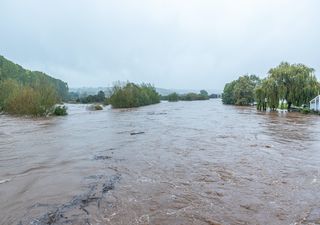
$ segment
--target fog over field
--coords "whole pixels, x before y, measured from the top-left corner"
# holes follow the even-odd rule
[[[292,63],[303,63],[316,69],[316,73],[319,78],[320,26],[319,12],[320,2],[316,0],[301,1],[295,0],[264,0],[260,1],[250,0],[239,1],[179,0],[139,0],[135,1],[127,0],[112,1],[92,0],[57,0],[53,1],[33,0],[24,1],[14,0],[1,0],[1,14],[0,18],[1,36],[0,48],[1,54],[27,68],[43,71],[68,83],[70,87],[84,87],[111,86],[116,80],[153,83],[157,87],[172,89],[209,89],[222,90],[225,83],[247,73],[253,73],[263,77],[269,69],[284,61]]]

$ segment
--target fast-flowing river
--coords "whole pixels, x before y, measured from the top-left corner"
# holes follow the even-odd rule
[[[62,224],[109,224],[115,225],[146,224],[164,225],[273,224],[320,224],[320,116],[304,115],[297,113],[258,112],[252,107],[239,107],[222,105],[220,100],[190,102],[163,103],[129,110],[118,110],[107,107],[102,111],[87,111],[85,105],[69,105],[69,116],[41,119],[19,118],[0,115],[0,225],[21,224],[25,225]]]

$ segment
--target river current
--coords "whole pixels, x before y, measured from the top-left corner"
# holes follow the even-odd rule
[[[320,116],[295,113],[259,112],[253,107],[239,107],[222,105],[221,100],[217,100],[172,103],[166,102],[141,108],[121,110],[107,107],[102,111],[87,111],[85,105],[68,105],[69,116],[37,119],[13,117],[0,114],[0,225],[86,224],[129,225],[134,224],[175,225],[266,224],[320,224]]]

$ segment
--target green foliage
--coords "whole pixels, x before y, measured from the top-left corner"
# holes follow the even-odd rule
[[[208,92],[205,90],[201,90],[200,93],[200,95],[204,96],[208,96]]]
[[[91,95],[81,98],[80,97],[80,102],[84,104],[93,103],[105,103],[106,99],[105,93],[102,91],[100,91],[96,94],[98,95]]]
[[[201,90],[199,94],[195,93],[188,93],[183,95],[179,95],[175,92],[170,94],[166,96],[161,96],[161,100],[167,100],[171,102],[175,102],[180,100],[183,101],[189,101],[204,100],[208,100],[209,98],[208,92],[204,90]]]
[[[53,115],[60,116],[66,116],[68,114],[67,111],[67,107],[65,106],[59,106],[61,105],[57,106],[54,108]]]
[[[181,95],[179,98],[179,100],[184,101],[191,101],[204,100],[208,100],[209,98],[209,96],[208,95],[204,95],[195,93],[187,93],[189,94]]]
[[[167,97],[167,100],[170,102],[175,102],[179,101],[179,95],[175,92],[171,94],[170,93]]]
[[[219,94],[212,94],[208,96],[210,97],[208,98],[214,98],[212,99],[219,98],[222,96]]]
[[[109,103],[115,108],[129,108],[142,106],[159,103],[160,101],[160,97],[153,86],[149,84],[143,84],[139,85],[132,83],[128,82],[124,84],[118,84],[114,85],[112,92],[112,94],[109,99]]]
[[[224,104],[246,105],[251,105],[254,101],[254,90],[256,86],[260,83],[260,79],[257,76],[253,75],[243,75],[245,76],[240,76],[238,79],[226,84],[222,95],[222,100]]]
[[[261,103],[262,99],[266,97],[268,107],[273,110],[277,109],[279,106],[279,100],[282,99],[287,101],[287,105],[280,105],[280,108],[286,108],[290,111],[291,105],[299,106],[299,107],[303,104],[309,104],[309,102],[313,97],[317,95],[318,91],[320,90],[320,86],[314,74],[314,69],[308,67],[302,64],[291,64],[284,62],[278,66],[269,70],[268,77],[262,81],[260,85],[256,89],[256,99],[258,104]]]
[[[104,102],[103,103],[104,106],[108,106],[110,104],[109,101],[110,101],[109,98],[105,98]]]
[[[308,114],[312,111],[308,108],[303,108],[299,111],[304,114]]]
[[[49,114],[53,109],[53,107],[56,103],[58,98],[54,88],[50,86],[39,86],[35,85],[34,87],[27,85],[21,85],[18,81],[12,80],[5,80],[0,82],[0,106],[3,111],[10,114],[19,115],[23,115],[44,116]]]
[[[68,102],[80,102],[80,100],[79,93],[75,92],[69,92],[68,95]]]
[[[234,95],[234,87],[236,83],[236,81],[232,81],[232,82],[226,84],[223,91],[222,96],[222,102],[225,104],[235,104],[236,101]]]
[[[27,70],[16,64],[6,59],[2,56],[0,56],[0,82],[9,79],[18,81],[18,83],[38,89],[41,86],[45,86],[49,85],[54,88],[57,95],[59,101],[66,100],[68,96],[68,87],[66,83],[60,80],[53,78],[42,72],[34,71]]]

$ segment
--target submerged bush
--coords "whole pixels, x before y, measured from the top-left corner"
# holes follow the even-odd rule
[[[57,116],[63,116],[68,115],[67,111],[67,107],[66,106],[62,106],[58,105],[60,106],[56,106],[54,110],[53,114]]]
[[[94,105],[94,109],[97,110],[103,110],[103,107],[102,106],[97,104],[98,105]]]
[[[312,111],[308,108],[303,108],[299,111],[304,114],[308,114]]]
[[[160,97],[153,86],[149,84],[143,84],[139,85],[132,83],[127,83],[123,85],[119,84],[118,84],[113,87],[112,94],[109,99],[109,103],[115,108],[129,108],[142,106],[159,103],[160,101]]]
[[[99,104],[93,104],[89,106],[88,105],[87,110],[95,111],[98,110],[103,110],[103,107]]]

